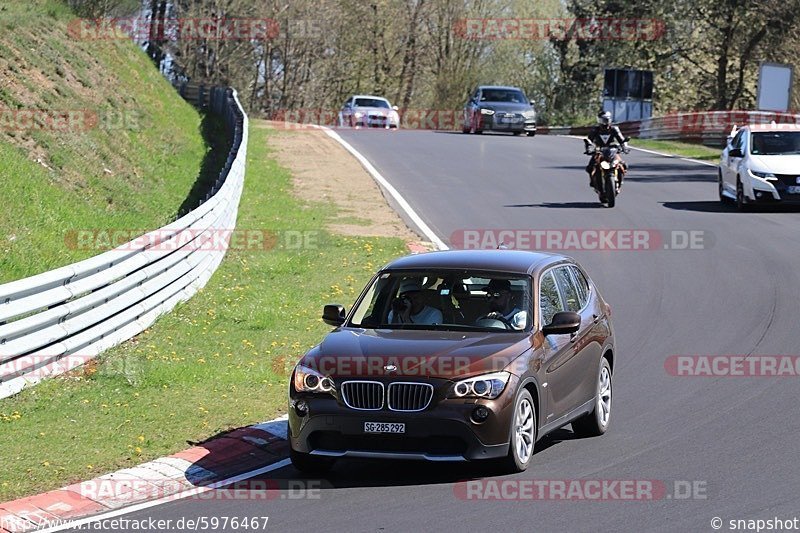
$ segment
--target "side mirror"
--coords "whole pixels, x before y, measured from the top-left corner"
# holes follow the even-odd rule
[[[576,332],[579,330],[581,323],[581,318],[579,314],[574,312],[564,311],[555,314],[550,324],[543,327],[542,332],[544,336],[553,335],[571,334]]]
[[[534,107],[535,105],[534,101],[532,100],[530,100],[529,103],[530,106]]]
[[[329,304],[324,306],[322,319],[325,323],[336,327],[340,326],[344,323],[346,314],[344,306],[337,304]]]
[[[397,105],[393,105],[392,108],[395,111],[399,111],[399,107]]]
[[[739,158],[743,157],[742,149],[738,148],[733,148],[731,149],[730,149],[728,154],[730,158],[731,157]]]

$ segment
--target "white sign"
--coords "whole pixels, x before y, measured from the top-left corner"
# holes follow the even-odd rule
[[[758,110],[784,112],[788,111],[790,104],[792,81],[793,73],[791,65],[787,65],[765,62],[760,65],[757,104]]]

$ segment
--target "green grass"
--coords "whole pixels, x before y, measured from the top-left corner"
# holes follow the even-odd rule
[[[392,258],[406,253],[403,241],[396,238],[355,238],[326,234],[321,230],[336,214],[331,204],[302,204],[291,192],[291,174],[275,162],[268,147],[270,129],[251,128],[246,178],[237,227],[246,230],[318,232],[318,247],[293,251],[280,243],[269,251],[231,250],[203,292],[159,320],[150,330],[103,355],[97,365],[92,364],[71,376],[50,380],[7,400],[0,400],[0,447],[4,472],[0,482],[0,501],[43,491],[176,452],[221,431],[269,419],[285,411],[288,372],[296,360],[331,328],[319,320],[323,304],[337,302],[349,306],[375,270]]]
[[[691,158],[703,161],[716,161],[720,158],[721,149],[713,148],[699,144],[695,144],[676,141],[671,141],[640,139],[632,139],[631,144],[633,147],[640,148],[662,152],[678,156]]]
[[[198,178],[209,146],[203,136],[203,116],[181,99],[133,41],[81,41],[68,33],[68,24],[76,17],[58,0],[37,0],[14,2],[0,0],[0,106],[10,110],[81,111],[99,118],[99,124],[88,129],[70,128],[65,131],[10,128],[0,125],[0,182],[3,192],[3,208],[0,212],[0,283],[22,278],[95,255],[104,250],[69,247],[66,237],[75,230],[100,229],[150,230],[172,221]]]

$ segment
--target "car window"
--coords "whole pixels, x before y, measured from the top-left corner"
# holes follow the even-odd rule
[[[374,98],[359,98],[355,100],[354,107],[365,107],[384,108],[389,109],[390,107],[389,103],[385,100]]]
[[[516,103],[522,104],[527,102],[524,94],[520,90],[512,89],[485,89],[482,93],[480,101]]]
[[[576,287],[581,308],[585,307],[588,301],[589,293],[589,287],[588,282],[582,272],[576,266],[571,266],[570,268]]]
[[[732,140],[731,145],[732,148],[741,148],[741,143],[743,135],[745,130],[739,130]]]
[[[554,274],[557,280],[561,293],[564,297],[566,309],[567,311],[578,312],[582,307],[579,299],[578,292],[568,266],[565,266],[554,269]]]
[[[543,275],[540,282],[539,295],[539,301],[541,321],[542,325],[550,324],[555,314],[564,310],[552,270]]]

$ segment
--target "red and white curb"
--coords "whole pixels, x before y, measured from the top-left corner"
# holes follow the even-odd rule
[[[172,455],[45,493],[0,504],[0,533],[12,533],[32,531],[57,531],[93,521],[98,516],[110,517],[203,493],[274,470],[288,465],[287,416],[257,425],[240,428],[209,441]]]

